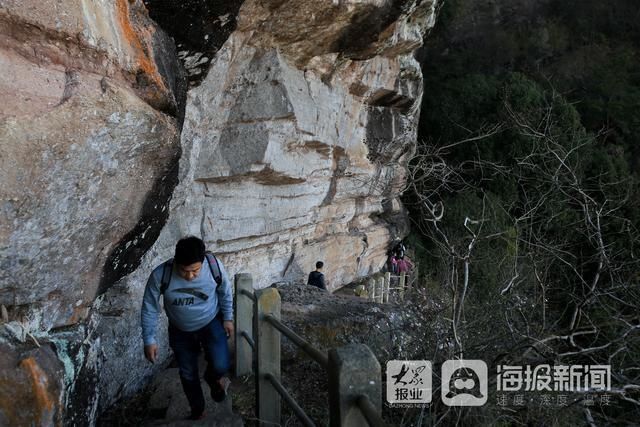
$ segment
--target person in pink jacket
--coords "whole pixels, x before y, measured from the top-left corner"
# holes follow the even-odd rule
[[[408,274],[414,266],[403,256],[402,256],[397,259],[397,268],[398,274],[404,273]]]

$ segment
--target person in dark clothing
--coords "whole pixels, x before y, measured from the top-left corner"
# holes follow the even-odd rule
[[[308,284],[317,287],[321,289],[326,290],[326,286],[324,276],[322,269],[324,264],[321,260],[316,263],[316,270],[310,273],[308,279]]]
[[[405,252],[406,252],[406,248],[402,240],[400,240],[395,246],[393,250],[394,254],[398,260],[404,258]]]

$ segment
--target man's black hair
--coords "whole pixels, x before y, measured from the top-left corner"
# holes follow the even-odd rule
[[[174,260],[177,265],[187,266],[199,262],[203,262],[205,257],[205,244],[201,239],[194,236],[189,236],[178,241],[176,245]]]
[[[323,268],[324,264],[322,261],[318,261],[317,263],[316,261],[316,269],[320,269]]]

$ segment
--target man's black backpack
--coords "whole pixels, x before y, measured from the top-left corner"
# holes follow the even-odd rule
[[[222,282],[219,264],[217,259],[213,253],[208,250],[205,254],[205,258],[209,267],[211,274],[214,279],[216,283],[216,289]],[[163,267],[163,271],[161,281],[160,294],[162,295],[168,288],[171,280],[173,268],[173,258],[164,263]]]

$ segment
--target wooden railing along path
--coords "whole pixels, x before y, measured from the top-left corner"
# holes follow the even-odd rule
[[[305,426],[316,426],[281,383],[280,359],[281,351],[280,340],[283,335],[324,368],[327,375],[331,427],[385,426],[381,417],[382,397],[381,370],[379,362],[369,348],[362,344],[351,344],[327,351],[316,349],[282,322],[280,312],[281,302],[279,292],[274,287],[254,291],[251,275],[239,274],[235,276],[235,367],[237,376],[254,373],[256,389],[256,414],[261,426],[281,425],[281,404],[283,400]]]
[[[389,272],[383,274],[379,273],[370,278],[366,285],[367,298],[373,302],[382,303],[388,303],[390,299],[391,291],[397,291],[396,296],[398,301],[403,301],[405,293],[408,289],[412,288],[415,280],[415,276],[407,276],[404,272],[399,275],[393,275]],[[392,283],[397,284],[397,286],[392,286]]]

